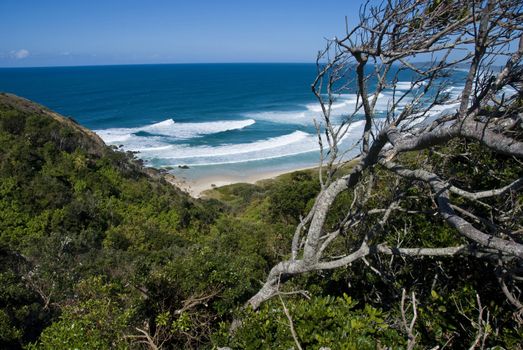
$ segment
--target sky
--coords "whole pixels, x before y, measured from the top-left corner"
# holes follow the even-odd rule
[[[87,0],[0,0],[0,63],[0,67],[56,66],[169,63],[296,62],[314,62],[317,51],[325,46],[325,38],[343,35],[346,15],[351,23],[355,22],[361,1],[341,0],[229,0]]]

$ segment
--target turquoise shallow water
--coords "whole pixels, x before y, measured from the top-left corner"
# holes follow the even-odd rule
[[[281,171],[316,165],[319,158],[313,118],[319,118],[319,109],[310,90],[316,68],[314,64],[179,64],[175,65],[145,65],[0,69],[0,91],[11,92],[38,102],[74,119],[97,132],[107,143],[133,151],[150,166],[174,168],[173,172],[194,179],[211,175],[246,175],[261,171]],[[340,119],[354,105],[355,97],[349,91],[334,103],[334,113]],[[379,99],[378,107],[385,109],[392,93],[386,91]],[[409,86],[411,77],[404,74],[397,85],[397,90]],[[459,76],[452,88],[459,92]],[[179,164],[190,166],[188,170],[178,169]]]

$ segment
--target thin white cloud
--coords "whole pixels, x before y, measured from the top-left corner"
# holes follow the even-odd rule
[[[30,52],[26,49],[22,49],[18,50],[15,50],[10,52],[10,57],[17,59],[22,59],[27,58],[30,54]]]

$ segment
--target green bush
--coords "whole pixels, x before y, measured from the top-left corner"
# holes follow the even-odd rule
[[[368,305],[361,308],[357,308],[358,303],[346,295],[340,297],[315,297],[310,300],[292,299],[286,301],[286,306],[292,319],[299,343],[304,348],[317,349],[321,347],[328,347],[332,349],[375,349],[381,346],[391,346],[397,349],[402,348],[405,341],[401,333],[389,326],[386,319],[387,315],[380,310]],[[290,330],[289,321],[278,298],[262,305],[259,312],[246,311],[241,317],[242,321],[241,326],[230,335],[225,328],[213,340],[217,343],[226,343],[234,349],[288,349],[296,347]]]
[[[38,343],[30,345],[27,349],[46,349],[50,350],[59,349],[126,349],[131,348],[131,339],[125,335],[132,333],[129,327],[129,323],[133,316],[134,309],[129,301],[129,293],[122,293],[121,288],[113,284],[105,284],[100,277],[93,277],[79,283],[76,288],[79,300],[73,304],[63,308],[61,317],[43,332]]]

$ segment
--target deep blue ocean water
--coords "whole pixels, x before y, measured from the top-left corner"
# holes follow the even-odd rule
[[[74,119],[83,125],[94,130],[109,144],[133,151],[150,166],[174,168],[172,172],[192,178],[231,174],[240,175],[261,171],[276,171],[317,165],[319,157],[313,118],[320,118],[319,109],[310,87],[317,71],[314,64],[177,64],[173,65],[147,65],[0,69],[0,91],[13,93],[35,101]],[[334,114],[341,116],[354,106],[355,96],[349,93],[338,98],[334,105]],[[386,109],[391,93],[386,91],[379,99],[378,108]],[[410,87],[410,75],[401,76],[396,89]],[[459,75],[450,90],[460,91]],[[181,170],[179,165],[188,165],[191,169]]]

